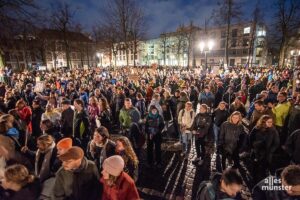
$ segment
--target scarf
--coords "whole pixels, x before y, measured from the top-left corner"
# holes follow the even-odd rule
[[[36,153],[35,166],[35,174],[41,181],[42,182],[48,178],[50,174],[50,162],[52,155],[53,150],[55,147],[55,142],[53,142],[50,147],[46,150],[44,159],[42,163],[42,165],[40,169],[38,169],[38,162],[40,158],[40,156],[42,152],[39,150],[38,149]]]

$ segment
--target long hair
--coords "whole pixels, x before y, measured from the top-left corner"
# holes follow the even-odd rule
[[[5,114],[1,116],[0,119],[0,134],[1,134],[5,135],[6,133],[11,127],[8,126],[8,122],[11,122],[13,125],[14,120],[14,116],[10,114]]]
[[[133,163],[135,167],[137,167],[139,162],[137,157],[128,138],[122,136],[118,138],[117,141],[120,141],[123,145],[125,149],[125,153],[128,158],[123,158],[125,162],[125,165],[128,161],[129,158]]]
[[[265,129],[267,128],[266,123],[269,119],[273,119],[272,120],[274,119],[269,115],[263,115],[263,117],[262,115],[258,121],[257,120],[256,127],[258,129]]]
[[[99,102],[102,104],[102,108],[103,110],[101,111],[106,110],[110,110],[109,103],[108,105],[107,99],[102,97],[102,99],[101,97]]]
[[[232,119],[232,118],[234,115],[238,115],[239,116],[239,120],[238,124],[239,126],[242,122],[242,116],[240,112],[239,111],[235,111],[229,116],[228,121],[229,122],[233,124]]]

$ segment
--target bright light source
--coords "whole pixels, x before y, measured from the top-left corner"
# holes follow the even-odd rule
[[[208,43],[208,49],[211,50],[212,49],[214,45],[214,41],[213,40],[209,40]]]
[[[202,40],[199,45],[200,51],[202,52],[204,50],[205,44]]]
[[[291,52],[291,55],[294,55],[294,50],[291,50],[290,54]]]
[[[100,57],[100,53],[96,53],[96,56],[99,57]]]

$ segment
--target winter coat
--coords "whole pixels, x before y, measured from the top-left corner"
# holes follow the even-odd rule
[[[210,107],[212,108],[214,104],[215,98],[215,96],[210,92],[207,93],[203,92],[201,94],[200,92],[199,98],[198,100],[200,104],[205,104]]]
[[[44,109],[39,106],[39,107],[32,110],[32,135],[36,137],[39,137],[42,133],[40,126],[42,114],[45,112]]]
[[[163,117],[165,121],[169,121],[172,120],[173,114],[172,116],[172,111],[171,109],[173,105],[172,105],[173,103],[171,99],[172,98],[170,98],[162,100],[161,105],[163,113]]]
[[[256,110],[254,110],[250,118],[249,130],[251,130],[255,127],[257,122],[260,118],[260,117],[264,115],[268,115],[272,117],[274,121],[275,119],[275,117],[272,111],[273,110],[271,110],[267,108],[266,108],[261,112],[260,112]]]
[[[214,125],[215,123],[219,128],[223,123],[223,122],[227,121],[227,120],[229,116],[229,112],[226,110],[224,110],[216,109],[213,114],[214,121]]]
[[[198,113],[195,117],[194,121],[193,122],[192,130],[196,131],[195,137],[196,135],[197,139],[199,137],[201,138],[206,136],[208,133],[211,123],[212,120],[210,115],[208,114],[210,113]]]
[[[222,99],[224,92],[224,87],[222,86],[218,86],[215,96],[214,108],[215,107],[217,107],[222,100]]]
[[[68,171],[61,167],[57,172],[52,195],[54,200],[83,200],[87,199],[92,200],[99,200],[102,194],[103,185],[99,181],[99,175],[98,170],[96,166],[93,161],[89,161],[84,157],[80,166],[78,169],[72,171]]]
[[[73,133],[73,137],[81,139],[86,138],[90,136],[90,123],[87,112],[84,110],[79,113],[75,112],[74,115],[73,128],[74,126]]]
[[[289,118],[288,125],[288,133],[290,134],[294,132],[295,130],[300,129],[300,105],[296,105],[292,107]]]
[[[139,123],[139,122],[141,118],[139,111],[134,107],[131,108],[127,110],[123,107],[120,112],[119,116],[119,120],[121,124],[124,128],[130,128],[131,124],[134,123]]]
[[[27,132],[32,133],[32,122],[31,124],[32,116],[32,112],[30,108],[31,107],[26,106],[24,107],[20,110],[18,110],[18,114],[21,120],[26,123],[26,131],[29,131]]]
[[[144,99],[140,99],[139,101],[138,99],[135,105],[135,106],[139,111],[141,115],[142,118],[144,118],[146,114],[147,110],[146,109],[145,100]]]
[[[146,134],[149,135],[155,135],[160,134],[164,127],[164,123],[163,119],[161,115],[157,113],[158,114],[154,115],[151,113],[150,112],[146,118],[145,129]]]
[[[183,109],[179,112],[178,119],[178,125],[179,123],[180,127],[185,126],[184,134],[185,133],[190,133],[191,131],[191,130],[195,116],[195,113],[193,109],[189,111],[185,110],[187,109]]]
[[[300,129],[294,131],[288,138],[285,145],[285,149],[288,153],[292,159],[293,162],[297,164],[300,164],[300,133]],[[299,121],[298,122],[299,124]]]
[[[235,197],[231,197],[225,193],[221,191],[220,184],[221,186],[221,180],[222,174],[218,173],[216,173],[213,177],[211,181],[205,181],[201,183],[198,189],[197,194],[195,199],[198,200],[242,200],[241,194],[239,192]]]
[[[281,127],[283,127],[285,122],[285,120],[289,113],[291,105],[290,102],[285,102],[283,103],[279,103],[276,107],[275,106],[272,110],[275,116],[275,125]]]
[[[246,110],[245,106],[242,104],[239,105],[239,106],[234,103],[232,103],[230,107],[229,112],[232,113],[236,111],[239,111],[241,113],[242,117],[245,117],[247,113]]]
[[[18,191],[6,190],[2,197],[1,193],[0,195],[0,199],[3,200],[37,200],[40,195],[40,194],[42,187],[40,181],[37,179],[36,179],[31,183],[30,183],[23,187]]]
[[[108,109],[101,111],[98,117],[99,117],[99,118],[101,125],[102,126],[106,127],[109,131],[111,128],[112,122],[112,118],[111,111]]]
[[[117,179],[116,184],[112,186],[112,187],[106,184],[104,179],[102,178],[101,177],[101,182],[103,185],[103,191],[102,200],[138,200],[140,199],[139,194],[135,185],[134,181],[126,172],[122,172],[118,178]]]
[[[269,176],[267,177],[261,181],[255,186],[254,187],[252,191],[252,198],[255,200],[299,200],[299,195],[298,197],[294,196],[290,196],[283,190],[268,190],[268,188],[270,185],[275,188],[275,187],[279,187],[283,185],[277,181],[271,181],[274,180],[279,180],[280,178],[280,176]],[[263,188],[263,187],[267,187],[267,188]],[[270,181],[265,181],[268,180]]]
[[[238,150],[240,143],[240,138],[242,134],[243,136],[244,131],[243,127],[241,124],[235,125],[237,124],[233,124],[227,121],[228,122],[224,122],[221,126],[219,139],[218,143],[219,149],[221,152],[230,154],[231,156],[234,151]]]
[[[124,173],[125,172],[136,182],[138,180],[138,176],[139,172],[138,165],[136,167],[132,159],[127,155],[126,155],[125,151],[121,151],[123,152],[116,152],[117,155],[120,155],[123,159],[125,163],[124,169]]]
[[[154,105],[158,111],[161,116],[163,116],[163,111],[161,105],[160,106],[159,101],[152,99],[148,107],[148,112],[150,112],[151,105],[152,107]]]
[[[95,149],[93,149],[93,152],[90,148],[90,144],[91,142],[88,144],[87,153],[88,158],[92,160],[96,163],[97,168],[100,170],[102,169],[102,164],[105,159],[111,156],[115,155],[115,148],[116,144],[111,140],[108,139],[106,143],[102,146],[101,147],[96,145]]]
[[[74,115],[74,111],[70,106],[68,109],[63,111],[61,117],[61,134],[63,134],[65,136],[71,136],[73,132],[73,123]]]
[[[271,165],[273,155],[275,151],[276,151],[280,144],[280,141],[278,133],[276,129],[275,128],[259,129],[256,127],[251,131],[250,136],[250,146],[253,152],[254,156],[255,159],[259,162],[266,162]]]

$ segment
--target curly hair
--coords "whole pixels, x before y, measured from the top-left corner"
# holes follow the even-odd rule
[[[132,147],[131,143],[128,138],[122,136],[118,138],[117,137],[116,141],[119,141],[124,145],[126,157],[124,159],[123,157],[125,164],[127,164],[129,159],[133,162],[134,166],[137,167],[139,162],[137,157]]]

